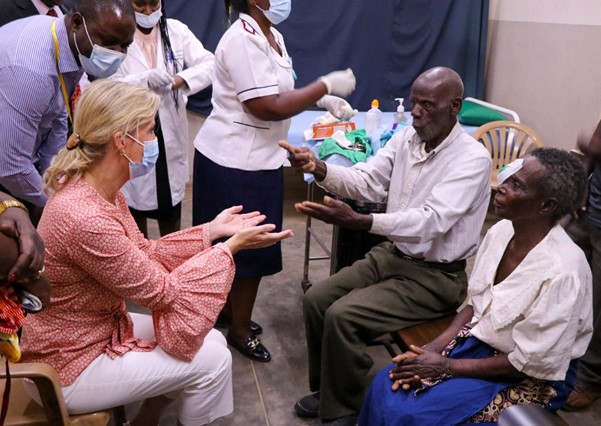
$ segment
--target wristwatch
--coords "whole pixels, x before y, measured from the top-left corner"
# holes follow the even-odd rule
[[[13,207],[20,208],[28,212],[28,210],[24,204],[18,201],[13,199],[8,199],[10,200],[5,200],[1,202],[0,203],[0,215],[7,209]]]

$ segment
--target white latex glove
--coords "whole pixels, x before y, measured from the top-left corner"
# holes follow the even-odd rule
[[[173,78],[166,70],[162,69],[153,69],[148,72],[147,84],[149,88],[155,90],[163,90],[170,89],[174,82]]]
[[[339,97],[329,95],[325,95],[315,103],[318,107],[327,109],[330,114],[343,121],[347,121],[355,115],[356,115],[358,111],[352,108],[350,104],[345,100]]]
[[[344,97],[346,97],[355,90],[356,82],[355,77],[351,69],[347,68],[346,70],[332,72],[317,79],[326,85],[328,94]]]

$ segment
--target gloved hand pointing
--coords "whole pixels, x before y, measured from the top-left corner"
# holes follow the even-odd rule
[[[329,95],[325,95],[315,103],[318,107],[327,109],[332,115],[339,119],[343,121],[347,121],[355,115],[356,115],[358,111],[352,108],[350,104],[345,100],[339,97]]]
[[[326,85],[328,94],[345,97],[354,91],[356,84],[355,76],[350,68],[345,69],[347,70],[332,72],[317,79]]]
[[[162,69],[153,69],[148,72],[148,88],[155,90],[170,90],[170,89],[174,82],[173,78],[166,70]]]

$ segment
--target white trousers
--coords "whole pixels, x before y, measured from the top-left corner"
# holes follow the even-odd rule
[[[231,355],[227,347],[226,340],[220,332],[213,329],[208,334],[201,348],[191,362],[182,361],[167,354],[159,346],[149,352],[130,352],[113,359],[104,354],[94,360],[71,385],[62,388],[68,410],[71,414],[76,414],[100,410],[162,395],[179,400],[178,419],[184,425],[196,426],[206,424],[233,411],[233,398],[231,364]],[[130,314],[134,323],[134,336],[147,340],[155,340],[151,315]]]

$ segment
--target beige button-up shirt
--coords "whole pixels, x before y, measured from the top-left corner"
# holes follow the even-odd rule
[[[393,241],[402,252],[415,257],[437,262],[450,262],[467,258],[476,252],[481,228],[486,215],[490,196],[491,159],[487,150],[461,128],[458,122],[448,136],[438,147],[428,153],[423,149],[424,145],[411,126],[401,130],[373,157],[366,162],[347,168],[328,164],[326,178],[318,184],[327,190],[343,197],[362,201],[387,202],[387,213],[373,214],[373,223],[370,232],[386,236]]]

